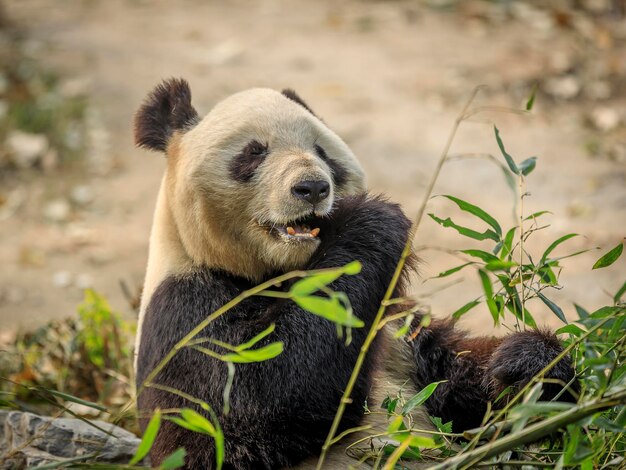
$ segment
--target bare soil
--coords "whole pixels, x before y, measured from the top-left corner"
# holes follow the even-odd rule
[[[162,156],[133,148],[131,118],[146,93],[164,77],[186,77],[192,86],[196,108],[203,113],[228,94],[250,87],[294,88],[354,150],[368,174],[370,189],[401,203],[408,214],[414,214],[458,112],[476,85],[488,85],[475,104],[521,108],[535,82],[541,83],[536,105],[530,115],[487,112],[460,126],[451,154],[490,153],[501,158],[492,132],[496,122],[511,154],[519,160],[537,154],[537,170],[528,179],[524,213],[549,209],[553,214],[544,219],[552,226],[535,234],[530,249],[540,253],[555,238],[570,232],[583,234],[557,249],[560,255],[591,247],[613,248],[626,234],[626,157],[618,153],[624,141],[626,52],[623,38],[612,33],[626,30],[624,20],[592,18],[586,30],[550,15],[504,14],[489,2],[469,2],[455,9],[435,9],[414,1],[234,1],[230,2],[106,0],[52,2],[41,0],[10,0],[4,5],[9,18],[27,31],[29,49],[45,66],[60,71],[68,83],[87,86],[96,120],[98,151],[106,163],[99,171],[70,171],[25,178],[18,183],[24,197],[16,211],[0,224],[0,331],[4,333],[73,314],[82,297],[81,287],[89,285],[105,295],[116,309],[131,317],[135,314],[120,287],[121,280],[134,292],[143,283],[152,213],[164,163]],[[434,193],[455,195],[481,206],[512,227],[512,197],[497,166],[485,159],[464,158],[446,164]],[[610,269],[590,271],[599,250],[563,261],[562,289],[552,296],[571,314],[573,301],[591,309],[605,304],[626,278],[626,256]],[[422,251],[421,280],[414,281],[413,292],[424,296],[436,315],[445,316],[480,293],[478,277],[468,270],[460,282],[442,290],[448,281],[423,280],[461,262],[451,254],[430,249]],[[482,246],[424,218],[415,245],[453,249]],[[75,185],[88,185],[94,200],[85,207],[73,207],[69,218],[61,223],[48,221],[42,212],[47,200],[67,198]],[[598,107],[607,107],[621,115],[621,124],[605,132],[588,127],[588,114]],[[485,307],[468,314],[464,323],[476,331],[490,331],[493,325]],[[432,199],[428,211],[473,225],[444,199]],[[582,88],[573,96],[565,96],[549,78],[573,77]],[[587,94],[597,77],[609,77],[610,96],[593,97]],[[557,326],[559,322],[544,306],[536,305],[532,311],[541,322]],[[600,142],[602,150],[594,155],[588,149]]]

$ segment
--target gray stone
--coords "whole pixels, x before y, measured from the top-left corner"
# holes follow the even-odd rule
[[[92,459],[100,462],[119,463],[128,462],[134,454],[141,440],[133,434],[112,424],[99,421],[83,421],[78,419],[45,417],[26,412],[0,410],[0,469],[16,468],[20,469],[80,456],[93,455]]]
[[[27,133],[15,130],[10,132],[6,140],[6,144],[13,161],[19,168],[28,168],[33,166],[39,162],[48,148],[48,140],[45,135]]]

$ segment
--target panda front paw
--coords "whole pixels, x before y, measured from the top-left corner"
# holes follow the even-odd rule
[[[487,366],[486,382],[484,385],[489,389],[493,400],[509,386],[516,392],[520,389],[564,351],[559,339],[552,333],[539,330],[532,330],[513,334],[505,338],[494,351]],[[566,355],[543,376],[552,380],[544,383],[542,400],[550,400],[556,397],[562,389],[574,379],[575,374],[570,357]],[[568,390],[559,397],[559,401],[575,401],[575,396],[571,392],[578,391],[578,383],[575,381],[569,385]]]

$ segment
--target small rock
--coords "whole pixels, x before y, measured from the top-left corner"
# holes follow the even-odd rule
[[[75,285],[78,288],[82,290],[91,288],[93,285],[93,279],[90,275],[85,273],[81,273],[76,276]]]
[[[100,421],[85,421],[68,418],[52,418],[24,412],[0,410],[0,422],[4,421],[3,431],[0,435],[0,449],[5,448],[5,452],[12,452],[19,455],[18,468],[30,467],[69,458],[96,453],[98,462],[128,462],[134,454],[140,441],[135,435],[114,425]]]
[[[607,107],[598,107],[592,111],[589,117],[590,124],[595,128],[603,132],[607,132],[617,128],[620,123],[620,115],[615,109]]]
[[[64,199],[55,199],[46,204],[43,211],[44,217],[53,222],[65,222],[68,218],[70,214],[71,210],[70,204]]]
[[[39,162],[48,148],[48,141],[45,135],[26,133],[21,131],[15,130],[10,132],[6,140],[7,148],[12,157],[12,161],[20,168],[30,168]]]
[[[68,287],[72,284],[73,278],[72,274],[68,271],[57,271],[53,276],[52,280],[55,287],[64,288]]]
[[[92,189],[88,186],[84,185],[80,185],[73,188],[70,195],[72,202],[80,206],[85,206],[89,204],[93,201],[94,197]]]
[[[581,86],[578,80],[571,75],[560,77],[554,77],[547,80],[544,87],[545,92],[557,99],[569,100],[575,98],[580,92]]]

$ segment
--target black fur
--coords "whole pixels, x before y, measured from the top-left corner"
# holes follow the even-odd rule
[[[303,99],[292,89],[286,88],[288,89],[283,89],[281,93],[286,97],[292,101],[300,105],[313,115],[317,117],[317,116]]]
[[[231,160],[229,167],[230,174],[232,178],[240,182],[247,182],[251,179],[259,165],[263,162],[268,153],[268,146],[252,139],[240,153]]]
[[[470,338],[466,332],[456,328],[453,320],[435,321],[428,327],[421,329],[412,343],[416,366],[412,378],[416,385],[420,388],[437,381],[448,380],[437,388],[424,405],[431,415],[439,417],[445,422],[452,421],[454,433],[480,426],[490,400],[495,408],[506,403],[505,399],[497,403],[492,403],[506,387],[511,386],[514,393],[556,357],[563,349],[554,334],[538,331],[517,332],[503,338],[485,337]],[[575,376],[570,359],[566,356],[545,376],[566,383]],[[563,387],[557,384],[544,384],[543,400],[551,400]],[[573,399],[571,395],[566,394],[560,401]],[[421,320],[415,319],[415,327]]]
[[[333,179],[335,186],[340,187],[345,183],[347,179],[348,173],[346,169],[342,164],[335,160],[331,158],[329,158],[324,149],[320,145],[315,145],[315,149],[318,156],[327,163],[331,170],[333,175]]]
[[[191,93],[188,83],[183,79],[171,78],[162,82],[150,93],[136,114],[134,122],[134,133],[136,145],[153,150],[165,152],[169,141],[174,131],[187,129],[194,126],[199,120],[198,114],[191,104]]]
[[[399,259],[411,225],[398,206],[377,198],[361,196],[341,199],[331,217],[321,223],[321,244],[306,269],[315,269],[341,266],[356,259],[362,263],[362,272],[354,276],[343,276],[331,284],[332,289],[345,292],[351,300],[355,314],[365,322],[365,328],[353,329],[351,346],[347,346],[339,339],[332,323],[301,309],[293,303],[258,297],[249,299],[209,325],[200,335],[239,345],[267,327],[268,311],[272,311],[277,330],[266,341],[283,341],[285,349],[277,358],[261,363],[238,365],[230,397],[231,409],[228,415],[219,415],[226,442],[226,469],[271,469],[294,464],[308,456],[317,455],[328,431],[362,344]],[[139,384],[173,346],[200,321],[250,285],[244,281],[206,268],[188,275],[168,278],[156,290],[147,309],[139,351],[137,380]],[[173,387],[205,401],[220,414],[226,375],[226,364],[191,349],[183,347],[156,378],[155,383]],[[214,468],[214,447],[212,439],[165,422],[151,451],[152,465],[158,465],[165,456],[181,446],[187,449],[187,468]],[[360,422],[374,364],[375,354],[368,356],[345,413],[341,428],[354,427]],[[158,407],[162,409],[194,406],[178,396],[146,387],[138,398],[139,409],[148,412]],[[376,341],[373,346],[374,354],[380,345]],[[403,290],[404,277],[398,289]]]

